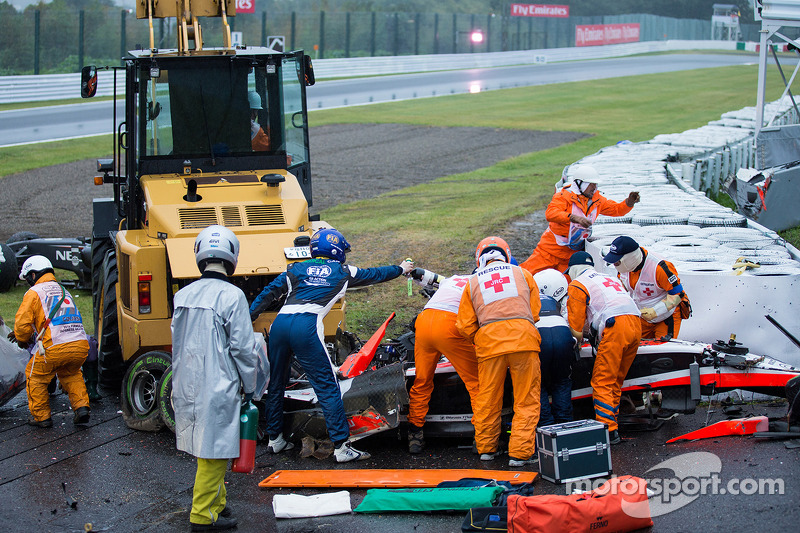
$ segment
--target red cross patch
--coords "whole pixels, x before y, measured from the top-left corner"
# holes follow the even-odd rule
[[[655,291],[648,287],[648,288],[643,289],[643,291],[642,292],[648,296],[648,297],[653,295]]]
[[[510,277],[501,277],[500,274],[495,272],[491,276],[490,280],[484,283],[485,288],[487,289],[494,288],[495,293],[503,292],[503,284],[511,282]]]

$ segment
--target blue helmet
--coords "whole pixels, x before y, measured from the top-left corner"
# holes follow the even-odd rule
[[[345,261],[346,253],[350,251],[350,246],[342,234],[334,229],[323,229],[316,232],[312,237],[310,243],[310,252],[312,257],[324,257],[334,259],[343,262]]]

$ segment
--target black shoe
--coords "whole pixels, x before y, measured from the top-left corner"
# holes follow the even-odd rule
[[[32,418],[30,418],[27,423],[29,425],[42,428],[49,428],[53,426],[52,418],[49,418],[44,420],[38,421]]]
[[[418,454],[422,452],[425,446],[424,435],[423,429],[411,426],[409,430],[408,437],[408,443],[409,453],[414,454]]]
[[[614,430],[609,432],[609,442],[611,445],[615,445],[621,443],[621,438],[618,430]]]
[[[237,520],[234,518],[226,518],[221,516],[221,513],[215,522],[208,524],[200,524],[192,523],[192,531],[213,531],[233,529],[237,527]]]
[[[231,518],[232,514],[232,513],[231,509],[227,506],[225,506],[223,510],[218,513],[218,517],[219,516],[226,518]]]
[[[90,409],[87,407],[81,407],[76,410],[74,415],[73,422],[76,425],[83,425],[88,424],[90,417]]]

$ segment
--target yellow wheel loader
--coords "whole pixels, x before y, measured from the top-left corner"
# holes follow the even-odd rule
[[[140,0],[136,17],[150,20],[151,48],[131,51],[121,67],[113,67],[115,94],[117,72],[125,74],[125,117],[116,128],[113,160],[99,160],[96,184],[113,184],[113,198],[94,200],[91,254],[92,282],[100,384],[105,387],[122,387],[122,413],[129,427],[153,431],[172,425],[169,397],[171,386],[171,321],[174,293],[201,276],[194,259],[193,243],[200,230],[215,223],[226,226],[236,233],[241,245],[238,265],[232,279],[250,301],[291,262],[310,257],[308,246],[312,233],[326,224],[310,214],[311,184],[305,87],[315,82],[310,58],[299,51],[284,53],[261,47],[231,46],[227,17],[235,14],[235,0],[179,0],[175,3]],[[152,19],[173,17],[177,20],[178,48],[156,50],[152,33]],[[222,17],[223,48],[204,48],[198,17]],[[335,345],[337,331],[344,330],[345,301],[340,301],[325,320],[326,341]],[[99,67],[88,66],[82,70],[82,97],[96,94]],[[255,332],[267,331],[276,310],[262,314],[254,323]]]

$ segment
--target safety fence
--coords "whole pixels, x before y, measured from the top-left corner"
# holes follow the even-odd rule
[[[727,41],[697,41],[669,40],[629,43],[613,45],[467,54],[453,54],[369,57],[348,59],[342,58],[323,59],[314,62],[315,77],[321,80],[342,77],[369,76],[431,71],[497,67],[515,65],[532,65],[555,62],[621,57],[645,53],[687,50],[735,50],[738,43]],[[80,73],[65,74],[10,76],[0,77],[0,104],[5,103],[55,100],[79,96]],[[98,96],[114,95],[113,71],[99,71]],[[118,75],[118,83],[124,83],[124,76]]]
[[[318,59],[386,56],[484,53],[525,50],[575,47],[576,26],[603,24],[639,24],[639,41],[702,40],[711,38],[711,20],[683,19],[641,14],[614,16],[551,18],[515,17],[492,14],[459,14],[384,12],[266,12],[242,14],[229,18],[232,29],[240,39],[240,44],[267,46],[281,41],[285,49],[303,49]],[[130,11],[107,7],[76,11],[59,4],[40,4],[40,8],[21,11],[5,10],[0,18],[0,74],[13,75],[77,72],[85,64],[118,64],[128,49],[150,46],[149,21],[136,19]],[[154,39],[156,48],[174,48],[177,41],[175,20],[158,18],[154,23]],[[203,17],[203,37],[207,46],[220,46],[222,42],[221,20]],[[742,41],[758,41],[758,25],[742,25]],[[482,42],[474,42],[470,37],[475,30],[481,31]]]

